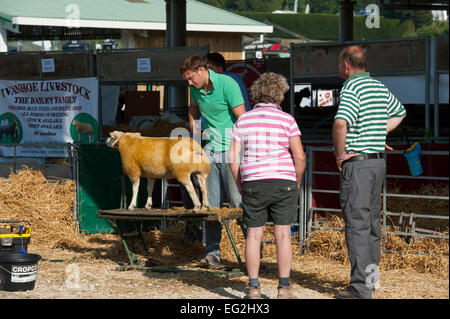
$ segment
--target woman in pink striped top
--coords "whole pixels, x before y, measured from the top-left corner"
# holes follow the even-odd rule
[[[296,219],[300,185],[305,166],[305,157],[300,138],[301,133],[294,118],[289,114],[282,111],[280,105],[289,87],[285,78],[279,74],[271,73],[264,73],[255,81],[250,89],[250,97],[255,104],[252,110],[241,115],[233,127],[231,134],[232,140],[229,153],[230,168],[242,197],[244,214],[243,221],[248,230],[245,252],[246,262],[249,279],[248,292],[245,298],[260,298],[259,274],[260,258],[260,248],[263,236],[264,226],[270,216],[274,224],[274,231],[277,248],[277,258],[279,274],[278,298],[295,298],[289,283],[292,255],[292,249],[290,235],[290,225]]]

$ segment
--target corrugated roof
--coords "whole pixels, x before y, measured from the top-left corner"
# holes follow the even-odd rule
[[[37,0],[0,0],[0,18],[14,24],[23,24],[44,25],[38,23],[46,23],[45,25],[54,25],[74,16],[79,9],[80,27],[87,26],[89,20],[89,27],[93,27],[96,21],[120,22],[118,28],[145,29],[148,23],[148,29],[152,29],[152,25],[157,29],[166,22],[166,2],[161,0]],[[241,27],[243,31],[255,29],[255,32],[270,32],[271,26],[194,0],[186,0],[186,11],[187,29],[206,31],[205,26],[229,26],[222,31],[228,31],[231,25],[236,32]],[[99,23],[98,27],[104,27],[104,23]],[[132,27],[131,23],[137,23],[136,27]]]

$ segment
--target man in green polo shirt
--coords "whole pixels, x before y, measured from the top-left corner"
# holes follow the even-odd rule
[[[222,207],[225,194],[231,207],[240,207],[242,200],[227,162],[230,139],[230,132],[238,117],[245,112],[244,100],[238,84],[229,76],[216,73],[207,67],[207,61],[203,58],[196,56],[191,56],[184,61],[180,68],[180,73],[190,86],[189,122],[195,139],[202,135],[208,142],[204,148],[212,165],[207,181],[207,187],[208,201],[211,207]],[[206,246],[205,257],[202,262],[211,265],[220,264],[221,223],[216,221],[206,222]],[[204,132],[201,134],[200,114],[204,119]]]
[[[365,53],[360,46],[350,46],[341,51],[339,58],[339,72],[345,80],[340,96],[340,103],[334,121],[332,133],[337,167],[340,172],[340,198],[342,213],[345,224],[345,233],[347,244],[349,260],[351,265],[350,286],[345,290],[340,291],[336,294],[336,298],[371,298],[373,290],[378,280],[378,266],[380,259],[380,244],[381,240],[380,221],[381,188],[383,183],[386,169],[384,158],[384,149],[391,150],[386,144],[386,136],[400,124],[406,114],[405,108],[382,83],[374,79],[366,72]]]

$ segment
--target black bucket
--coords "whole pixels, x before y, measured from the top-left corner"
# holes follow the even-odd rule
[[[37,275],[38,262],[41,258],[41,256],[36,254],[10,254],[4,255],[0,254],[0,289],[8,291],[20,291],[33,290],[35,286],[36,275]]]

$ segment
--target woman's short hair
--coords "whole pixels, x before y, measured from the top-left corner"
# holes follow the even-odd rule
[[[207,63],[206,59],[203,58],[198,56],[191,56],[187,58],[186,58],[182,64],[180,66],[180,73],[181,75],[185,74],[188,71],[197,71],[198,68],[202,67],[207,68]]]
[[[283,101],[285,93],[289,90],[289,86],[285,77],[279,74],[271,72],[267,72],[269,73],[264,73],[254,82],[250,88],[250,96],[251,100],[255,103],[274,103],[279,104]]]

